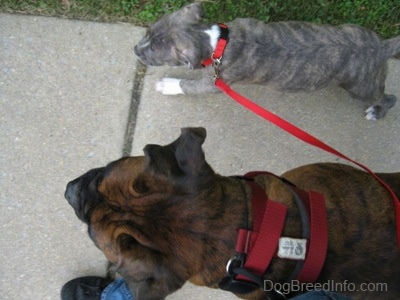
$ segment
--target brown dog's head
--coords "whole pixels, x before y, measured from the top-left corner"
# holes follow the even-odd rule
[[[78,218],[87,224],[90,237],[115,266],[116,270],[125,278],[137,299],[162,299],[167,295],[181,287],[185,281],[194,276],[200,271],[201,266],[198,262],[202,260],[205,235],[208,230],[209,210],[215,210],[212,195],[216,175],[205,160],[201,145],[205,141],[206,131],[202,128],[187,128],[182,130],[181,136],[171,144],[165,146],[147,145],[144,150],[146,156],[122,158],[109,164],[105,167],[91,170],[80,177],[68,183],[65,196],[69,203],[73,207]]]
[[[209,37],[204,31],[208,27],[201,22],[204,12],[201,3],[197,2],[186,6],[179,10],[171,14],[165,16],[153,25],[150,28],[147,35],[134,47],[134,52],[144,64],[152,66],[160,66],[164,65],[175,66],[186,66],[191,69],[201,67],[201,61],[211,55],[212,50],[209,41]]]

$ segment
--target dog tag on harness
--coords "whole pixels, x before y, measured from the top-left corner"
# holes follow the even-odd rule
[[[235,294],[246,294],[252,292],[260,287],[256,284],[251,282],[246,281],[242,281],[236,280],[230,277],[226,277],[219,283],[219,288],[223,290],[229,291]]]
[[[297,239],[285,237],[281,237],[279,240],[279,244],[278,257],[283,258],[297,260],[303,260],[305,259],[306,251],[307,240],[305,239]]]

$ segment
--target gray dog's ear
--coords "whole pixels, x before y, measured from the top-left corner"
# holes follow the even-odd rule
[[[180,168],[184,173],[193,175],[200,172],[202,168],[205,164],[205,158],[202,146],[206,137],[206,130],[201,127],[197,128],[181,128],[181,135],[176,142],[176,147],[175,156],[177,161]]]
[[[205,15],[201,2],[196,2],[185,6],[178,11],[176,12],[176,16],[174,16],[174,20],[181,23],[192,24],[196,24],[200,22],[201,20]]]

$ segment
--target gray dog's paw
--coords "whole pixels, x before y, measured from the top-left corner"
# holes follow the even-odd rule
[[[372,106],[370,107],[365,111],[366,115],[365,118],[368,120],[376,121],[377,120],[376,115],[375,108],[376,107]]]
[[[395,105],[397,101],[397,97],[393,95],[386,95],[386,93],[382,102],[382,105],[374,105],[370,107],[365,111],[367,119],[375,121],[382,118],[386,115],[387,111]]]
[[[160,92],[165,95],[172,95],[183,94],[183,92],[180,86],[180,83],[181,79],[171,78],[162,78],[161,80],[157,81],[156,86],[156,91]]]

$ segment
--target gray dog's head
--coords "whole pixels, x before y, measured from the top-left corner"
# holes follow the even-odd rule
[[[173,66],[186,66],[191,69],[201,67],[201,61],[208,57],[212,51],[209,41],[209,36],[203,31],[207,29],[207,25],[203,24],[202,20],[204,13],[201,3],[197,2],[186,6],[179,10],[171,14],[165,16],[153,25],[150,28],[147,35],[134,47],[134,52],[143,63],[150,66],[160,66],[164,65]]]

